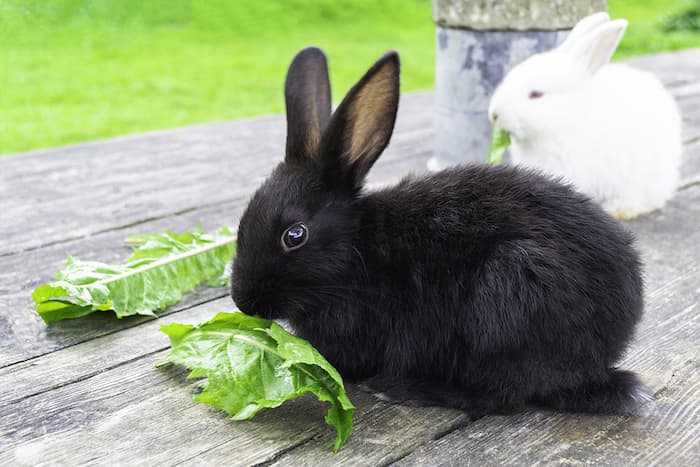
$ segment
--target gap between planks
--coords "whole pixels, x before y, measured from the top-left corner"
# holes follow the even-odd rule
[[[125,223],[72,236],[68,236],[43,243],[19,248],[15,250],[0,252],[0,258],[7,257],[67,243],[78,240],[96,236],[103,234],[122,230],[160,220],[177,217],[182,215],[196,212],[202,210],[219,207],[229,204],[243,202],[250,197],[251,192],[244,192],[230,198],[223,198],[213,202],[204,203],[169,212],[164,212],[158,215],[130,221]],[[381,166],[382,171],[405,165],[409,162],[417,160],[427,160],[429,154],[428,149],[419,149],[406,158],[389,160]],[[394,180],[395,177],[385,175],[376,180],[371,180],[367,185],[368,189],[384,185]],[[257,184],[253,189],[257,188]]]
[[[667,319],[668,320],[665,320],[666,323],[670,323],[672,321]],[[686,311],[685,307],[684,309],[680,311],[682,312],[686,312],[685,309]],[[654,293],[652,290],[651,295],[654,295]],[[665,286],[663,283],[662,286]],[[444,436],[446,436],[445,434]]]

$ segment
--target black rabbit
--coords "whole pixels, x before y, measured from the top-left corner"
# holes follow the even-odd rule
[[[598,206],[568,186],[532,171],[504,166],[464,166],[421,177],[408,177],[393,187],[367,193],[362,190],[364,178],[389,141],[395,121],[399,97],[399,60],[396,52],[387,53],[356,83],[331,117],[330,89],[325,55],[317,47],[301,50],[290,66],[285,87],[288,126],[286,156],[251,199],[238,228],[238,252],[233,265],[233,299],[242,311],[268,318],[287,318],[299,335],[312,343],[347,379],[363,379],[384,398],[417,404],[456,407],[479,414],[514,410],[531,402],[562,410],[607,413],[632,413],[652,397],[632,373],[615,368],[634,332],[643,310],[643,284],[632,236]]]

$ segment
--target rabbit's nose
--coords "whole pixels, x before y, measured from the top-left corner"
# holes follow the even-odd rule
[[[497,121],[499,117],[498,113],[492,111],[491,116],[492,121]]]

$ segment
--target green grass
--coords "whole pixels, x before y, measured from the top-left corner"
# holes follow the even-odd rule
[[[66,0],[0,2],[0,154],[116,135],[283,111],[283,82],[288,65],[297,50],[311,43],[323,47],[328,54],[335,99],[339,98],[384,51],[394,47],[402,52],[404,91],[432,86],[434,34],[429,0],[266,0],[262,1],[222,0],[114,0],[88,1]],[[17,7],[18,3],[33,5],[26,9]]]
[[[295,53],[304,45],[319,45],[328,52],[335,100],[386,50],[394,47],[402,53],[402,90],[408,91],[433,87],[434,35],[430,0],[0,0],[0,153],[14,152],[130,133],[283,111],[282,86],[287,66]],[[620,50],[619,57],[700,45],[700,34],[687,32],[663,33],[659,22],[689,0],[610,0],[613,17],[627,17],[632,23]]]
[[[691,4],[698,4],[698,0],[608,0],[610,13],[613,18],[626,18],[630,23],[616,54],[615,59],[626,58],[633,56],[676,50],[692,47],[700,47],[700,31],[689,31],[667,32],[663,30],[664,20]]]

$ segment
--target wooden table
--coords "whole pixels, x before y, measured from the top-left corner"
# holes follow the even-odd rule
[[[29,296],[34,287],[49,280],[63,264],[67,252],[82,259],[121,262],[129,253],[122,240],[130,234],[194,228],[200,221],[206,229],[235,224],[250,194],[283,155],[284,121],[280,115],[158,132],[0,158],[0,465],[27,464],[251,464],[316,465],[329,463],[375,465],[396,462],[403,465],[575,463],[700,466],[700,49],[635,60],[636,65],[656,72],[673,91],[684,113],[686,148],[682,189],[664,210],[627,224],[636,234],[646,263],[647,305],[644,320],[622,366],[637,371],[653,389],[658,402],[657,410],[646,418],[561,414],[535,410],[509,416],[489,416],[471,422],[460,412],[435,408],[415,408],[379,402],[351,385],[349,394],[358,408],[353,433],[347,445],[335,456],[330,449],[334,433],[323,422],[324,407],[309,398],[289,402],[279,409],[261,412],[253,421],[233,422],[218,410],[193,402],[194,387],[180,368],[154,369],[154,361],[168,352],[168,341],[158,329],[164,322],[199,322],[234,307],[225,289],[205,289],[187,297],[156,320],[139,317],[117,320],[108,312],[45,326],[33,309]],[[372,184],[389,183],[411,171],[422,172],[431,152],[432,92],[404,95],[392,144],[370,175]]]

